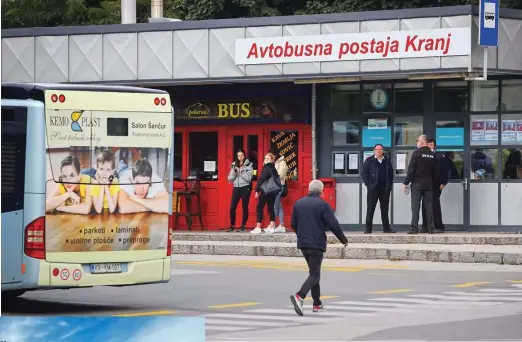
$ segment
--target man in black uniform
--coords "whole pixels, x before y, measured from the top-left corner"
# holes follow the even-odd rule
[[[436,143],[435,139],[428,139],[428,146],[435,154],[435,159],[438,177],[435,179],[433,189],[433,218],[435,230],[435,233],[444,233],[445,229],[442,218],[442,213],[440,199],[442,191],[449,181],[451,161],[444,155],[436,152]],[[427,225],[426,212],[423,206],[422,211],[423,224],[420,233],[428,233]]]
[[[427,229],[429,233],[434,233],[433,216],[433,187],[434,181],[437,177],[437,171],[435,163],[435,155],[428,146],[428,139],[426,135],[421,135],[417,140],[417,145],[418,149],[412,153],[406,177],[403,184],[405,194],[407,190],[407,185],[411,183],[411,206],[412,214],[411,227],[407,234],[418,234],[418,229],[419,214],[421,202],[426,211],[426,215]]]

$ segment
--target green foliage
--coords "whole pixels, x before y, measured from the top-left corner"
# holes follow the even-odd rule
[[[337,13],[427,7],[450,6],[469,4],[477,4],[479,0],[320,0],[164,0],[164,16],[170,18],[178,18],[184,20],[194,20],[259,17],[270,16]],[[2,28],[59,26],[70,25],[89,25],[116,24],[121,22],[121,0],[2,0]],[[150,16],[150,0],[137,0],[137,22],[145,23]],[[501,0],[501,6],[505,7],[522,9],[522,0]]]

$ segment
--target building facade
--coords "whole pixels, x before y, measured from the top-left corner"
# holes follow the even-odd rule
[[[282,151],[291,165],[289,197],[285,200],[285,215],[289,218],[293,201],[306,193],[306,185],[315,176],[324,180],[329,187],[326,198],[336,209],[336,215],[347,230],[362,230],[366,208],[366,190],[360,179],[361,164],[371,153],[375,143],[382,143],[394,166],[395,182],[390,209],[391,222],[399,230],[407,228],[411,217],[409,199],[400,186],[418,135],[424,133],[436,138],[440,151],[453,160],[450,184],[443,192],[442,201],[444,219],[449,229],[462,230],[515,231],[522,226],[522,51],[522,11],[500,9],[499,47],[487,49],[488,81],[476,81],[483,71],[484,49],[478,45],[478,8],[471,6],[448,7],[360,13],[144,24],[2,30],[2,82],[112,83],[162,88],[170,92],[175,109],[175,167],[178,178],[199,177],[202,183],[203,221],[205,229],[218,229],[228,226],[228,211],[231,189],[226,177],[236,150],[242,147],[256,164],[261,166],[263,154],[270,149]],[[255,201],[252,195],[249,225],[254,223]],[[381,223],[378,208],[373,222]]]

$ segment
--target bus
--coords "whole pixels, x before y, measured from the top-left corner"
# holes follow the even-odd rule
[[[3,298],[11,299],[33,290],[56,289],[101,286],[122,286],[168,282],[170,278],[172,219],[173,139],[174,117],[169,94],[165,91],[134,87],[94,85],[32,84],[3,83],[1,91],[1,258],[1,289]]]

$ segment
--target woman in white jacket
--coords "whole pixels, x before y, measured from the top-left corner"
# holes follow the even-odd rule
[[[273,231],[276,233],[285,233],[286,231],[284,220],[284,212],[282,204],[282,199],[281,195],[282,195],[286,183],[286,179],[288,171],[288,167],[286,163],[285,158],[282,154],[275,162],[275,167],[277,171],[281,181],[283,188],[281,192],[276,196],[275,202],[274,209],[279,218],[279,226]]]

